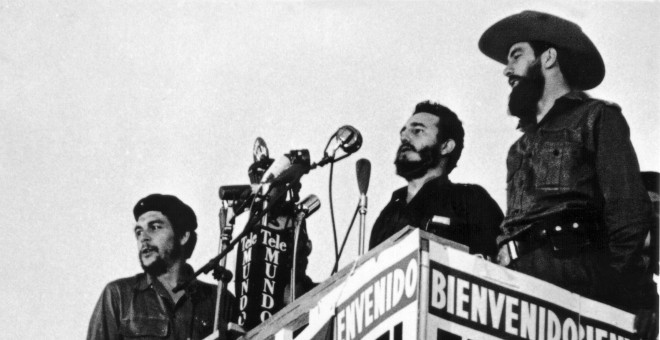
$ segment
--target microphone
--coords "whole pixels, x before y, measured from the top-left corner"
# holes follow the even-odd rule
[[[260,183],[264,184],[273,182],[276,178],[279,178],[282,173],[291,167],[291,163],[288,157],[285,155],[274,160],[274,161],[262,176]]]
[[[340,127],[335,135],[336,138],[339,143],[339,147],[347,153],[351,154],[359,150],[362,144],[362,137],[359,131],[355,128],[349,125],[344,126]],[[333,156],[337,149],[334,149],[332,154]]]
[[[286,154],[274,161],[273,163],[263,175],[260,184],[262,185],[267,184],[288,183],[297,180],[304,174],[308,173],[311,168],[310,165],[309,150],[293,150],[288,154]]]
[[[252,185],[228,185],[226,186],[221,186],[219,189],[219,196],[221,200],[226,201],[235,201],[248,199],[252,192]]]
[[[362,137],[359,131],[355,128],[349,125],[346,125],[339,128],[332,137],[328,145],[333,144],[335,145],[329,148],[327,146],[322,160],[315,164],[315,166],[322,166],[339,159],[335,159],[335,155],[338,149],[342,149],[346,153],[345,157],[359,150],[362,144]]]
[[[221,200],[230,202],[229,205],[233,207],[226,216],[227,224],[233,225],[235,217],[241,214],[244,210],[248,208],[247,204],[253,197],[253,187],[250,185],[228,185],[219,187],[219,196]]]
[[[263,159],[255,162],[249,166],[248,171],[248,176],[250,180],[251,184],[255,185],[260,183],[265,173],[272,164],[274,160],[270,158],[263,158]]]
[[[366,222],[367,204],[367,192],[370,180],[371,164],[369,160],[363,158],[356,162],[356,169],[358,186],[360,193],[360,198],[358,207],[360,215],[360,224],[359,235],[358,254],[360,255],[364,254],[365,250],[366,231],[365,226]]]
[[[317,196],[312,194],[307,197],[301,201],[298,205],[298,210],[305,215],[304,216],[304,217],[308,217],[315,213],[315,212],[319,210],[320,206],[321,205],[320,200]]]
[[[356,161],[356,171],[359,191],[361,195],[366,195],[369,185],[370,180],[371,164],[369,160],[363,158]]]
[[[253,145],[253,161],[256,163],[264,160],[269,158],[269,151],[268,147],[266,143],[261,137],[257,137]]]

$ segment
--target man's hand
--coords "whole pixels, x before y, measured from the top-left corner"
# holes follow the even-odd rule
[[[639,336],[642,340],[650,340],[657,339],[658,333],[658,315],[657,311],[646,309],[641,309],[636,313],[635,318],[634,326],[635,334]]]

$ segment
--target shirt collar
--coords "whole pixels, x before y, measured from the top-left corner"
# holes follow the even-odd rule
[[[446,174],[440,176],[430,180],[422,186],[413,199],[413,201],[416,197],[420,197],[426,193],[435,190],[441,186],[446,184],[451,183]],[[407,196],[407,186],[399,189],[395,191],[392,195],[392,200],[397,202],[401,202],[405,203]]]
[[[547,121],[553,117],[566,112],[582,104],[588,97],[584,92],[576,91],[572,91],[557,99],[552,107],[548,113],[539,123],[540,126],[544,121]]]
[[[551,110],[552,112],[555,107],[566,109],[571,108],[579,105],[585,102],[589,97],[586,93],[579,91],[572,91],[557,99]]]
[[[580,91],[571,91],[560,97],[556,100],[553,106],[543,119],[537,124],[536,124],[531,128],[532,130],[539,126],[544,122],[555,116],[579,105],[583,103],[583,102],[590,97],[584,92]],[[523,128],[519,121],[517,129]]]
[[[152,287],[154,282],[157,280],[155,277],[150,274],[146,273],[138,274],[138,279],[134,287],[135,290],[140,291],[144,291]],[[185,263],[183,267],[183,271],[179,282],[184,282],[191,278],[194,274],[193,268],[189,264]],[[186,292],[192,294],[196,292],[197,288],[197,280],[194,278],[186,289]]]

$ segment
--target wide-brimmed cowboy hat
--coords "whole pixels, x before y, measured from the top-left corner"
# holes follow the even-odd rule
[[[507,56],[510,48],[513,44],[521,42],[540,41],[548,43],[558,48],[569,51],[567,62],[572,65],[565,65],[572,70],[569,81],[575,89],[587,90],[595,87],[601,83],[605,74],[605,67],[600,53],[592,42],[577,24],[550,14],[533,11],[525,11],[505,18],[496,23],[486,30],[481,37],[478,44],[480,50],[489,57],[503,64],[507,65]]]

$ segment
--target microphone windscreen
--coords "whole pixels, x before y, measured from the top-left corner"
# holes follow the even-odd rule
[[[269,150],[266,143],[261,137],[257,137],[253,146],[253,161],[256,163],[269,158]]]
[[[359,150],[362,144],[362,137],[359,131],[355,128],[349,125],[345,125],[340,128],[336,133],[336,137],[340,143],[340,147],[347,153],[350,154],[355,152]]]
[[[228,185],[226,186],[221,186],[219,189],[219,196],[221,200],[230,201],[242,200],[247,199],[252,192],[252,187],[249,185]]]
[[[371,164],[369,160],[362,158],[356,162],[356,169],[358,185],[359,190],[361,194],[366,194],[369,186],[371,169]]]
[[[320,200],[317,196],[312,194],[304,199],[300,204],[301,209],[307,213],[304,214],[308,217],[314,213],[319,209],[321,204]]]
[[[250,180],[251,184],[257,184],[261,183],[263,176],[272,164],[274,160],[270,158],[264,158],[258,161],[257,161],[250,165],[248,169],[248,176]]]
[[[281,156],[275,160],[264,174],[261,180],[262,184],[271,182],[280,177],[284,171],[291,167],[291,160],[286,156]]]

